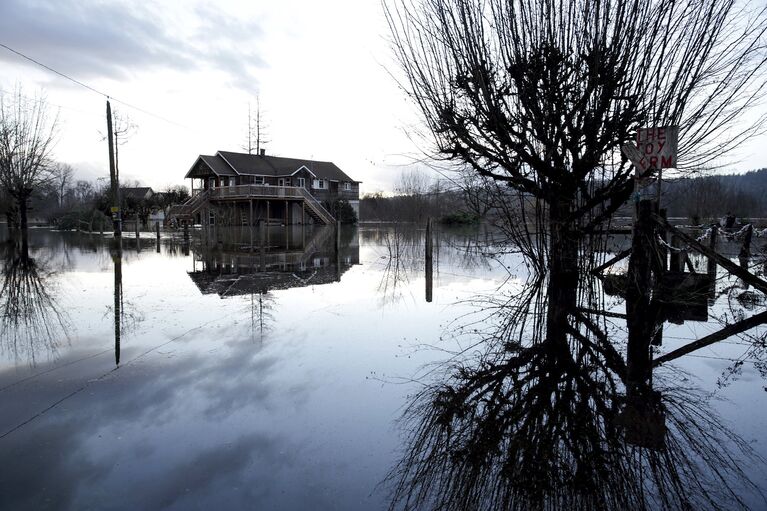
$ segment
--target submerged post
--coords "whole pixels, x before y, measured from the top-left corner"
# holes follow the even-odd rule
[[[337,219],[336,224],[336,233],[335,248],[337,254],[340,251],[341,239],[341,221]]]
[[[684,270],[683,264],[684,264],[683,252],[680,250],[670,250],[670,271],[675,272],[680,272]],[[671,244],[672,248],[676,249],[680,249],[680,243],[678,237],[675,235],[671,235]]]
[[[664,273],[669,270],[668,253],[669,252],[664,245],[658,243],[658,252],[661,264],[661,268]],[[662,233],[661,237],[664,243],[668,243],[668,231],[662,226]],[[667,216],[667,211],[664,207],[663,209],[659,209],[659,216],[666,220]],[[660,204],[660,182],[661,178],[659,172],[658,183],[658,207]]]
[[[265,240],[263,220],[259,220],[259,225],[260,259],[260,271],[265,271]]]
[[[750,258],[750,247],[753,234],[753,224],[749,224],[746,229],[744,240],[739,256],[741,258]]]
[[[708,258],[707,273],[712,279],[716,279],[717,267],[717,263],[715,259],[711,257]],[[718,230],[718,225],[714,224],[711,228],[709,247],[712,251],[716,251],[716,246]]]
[[[254,227],[253,222],[253,199],[249,199],[249,224],[250,246],[250,250],[252,253],[253,249],[253,231]]]
[[[707,263],[707,274],[709,278],[708,291],[708,297],[709,305],[713,305],[716,298],[716,285],[717,261],[709,255]],[[712,225],[710,237],[709,247],[712,251],[716,251],[716,245],[718,230],[718,225]]]
[[[139,223],[139,219],[138,214],[136,214],[135,219],[135,237],[137,250],[140,251],[140,242]]]
[[[428,217],[426,226],[425,243],[425,298],[426,302],[431,303],[433,298],[433,254],[432,231],[432,219]]]
[[[340,262],[341,260],[340,254],[341,238],[341,223],[340,219],[336,221],[336,237],[335,244],[336,266],[336,281],[340,282],[341,274]]]
[[[285,228],[285,248],[287,252],[290,248],[290,230],[288,225],[286,223]]]

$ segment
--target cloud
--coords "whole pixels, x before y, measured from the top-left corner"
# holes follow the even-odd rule
[[[95,78],[129,79],[139,73],[158,70],[193,71],[219,71],[225,74],[230,84],[243,89],[252,89],[257,83],[256,72],[268,65],[257,49],[265,33],[257,21],[229,16],[205,5],[180,12],[172,12],[163,6],[140,3],[104,2],[73,0],[40,1],[18,0],[4,0],[0,5],[0,42],[82,81]],[[0,48],[0,61],[19,63],[21,58]]]

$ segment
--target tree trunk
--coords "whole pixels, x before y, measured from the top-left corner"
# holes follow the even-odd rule
[[[21,193],[17,199],[19,214],[20,231],[22,244],[22,251],[27,254],[28,248],[28,225],[27,206],[27,202],[29,195],[25,193]]]
[[[548,266],[549,274],[548,289],[547,326],[547,339],[554,342],[558,346],[565,346],[567,342],[566,332],[568,328],[569,316],[577,307],[578,269],[578,238],[572,223],[567,221],[571,208],[568,200],[558,197],[550,202],[549,223],[549,257]]]
[[[634,227],[631,256],[629,262],[627,295],[626,299],[628,336],[627,359],[628,372],[627,381],[629,389],[641,387],[649,381],[651,370],[650,345],[658,324],[659,306],[652,298],[653,278],[653,268],[655,229],[651,217],[652,203],[646,199],[639,203],[639,209]]]

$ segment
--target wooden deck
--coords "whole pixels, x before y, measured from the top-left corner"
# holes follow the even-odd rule
[[[251,184],[249,185],[242,185],[218,187],[212,188],[210,192],[210,200],[237,200],[260,199],[285,199],[304,200],[307,193],[303,187],[257,185]]]
[[[303,187],[260,185],[250,184],[232,186],[214,187],[200,192],[188,200],[185,204],[172,208],[168,216],[181,220],[187,220],[203,208],[207,204],[217,202],[240,202],[256,200],[262,201],[277,200],[301,202],[308,213],[322,224],[329,225],[335,223],[335,219],[325,207]]]

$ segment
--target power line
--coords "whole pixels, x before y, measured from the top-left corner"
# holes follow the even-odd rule
[[[168,123],[187,129],[192,129],[188,127],[157,114],[151,112],[139,107],[121,100],[112,96],[80,81],[43,63],[0,42],[0,47],[4,48],[9,51],[43,68],[80,86],[94,93],[121,104],[125,106]]]
[[[95,93],[100,95],[109,97],[108,95],[71,77],[48,66],[0,42],[0,46],[21,57],[52,72],[85,88]]]

